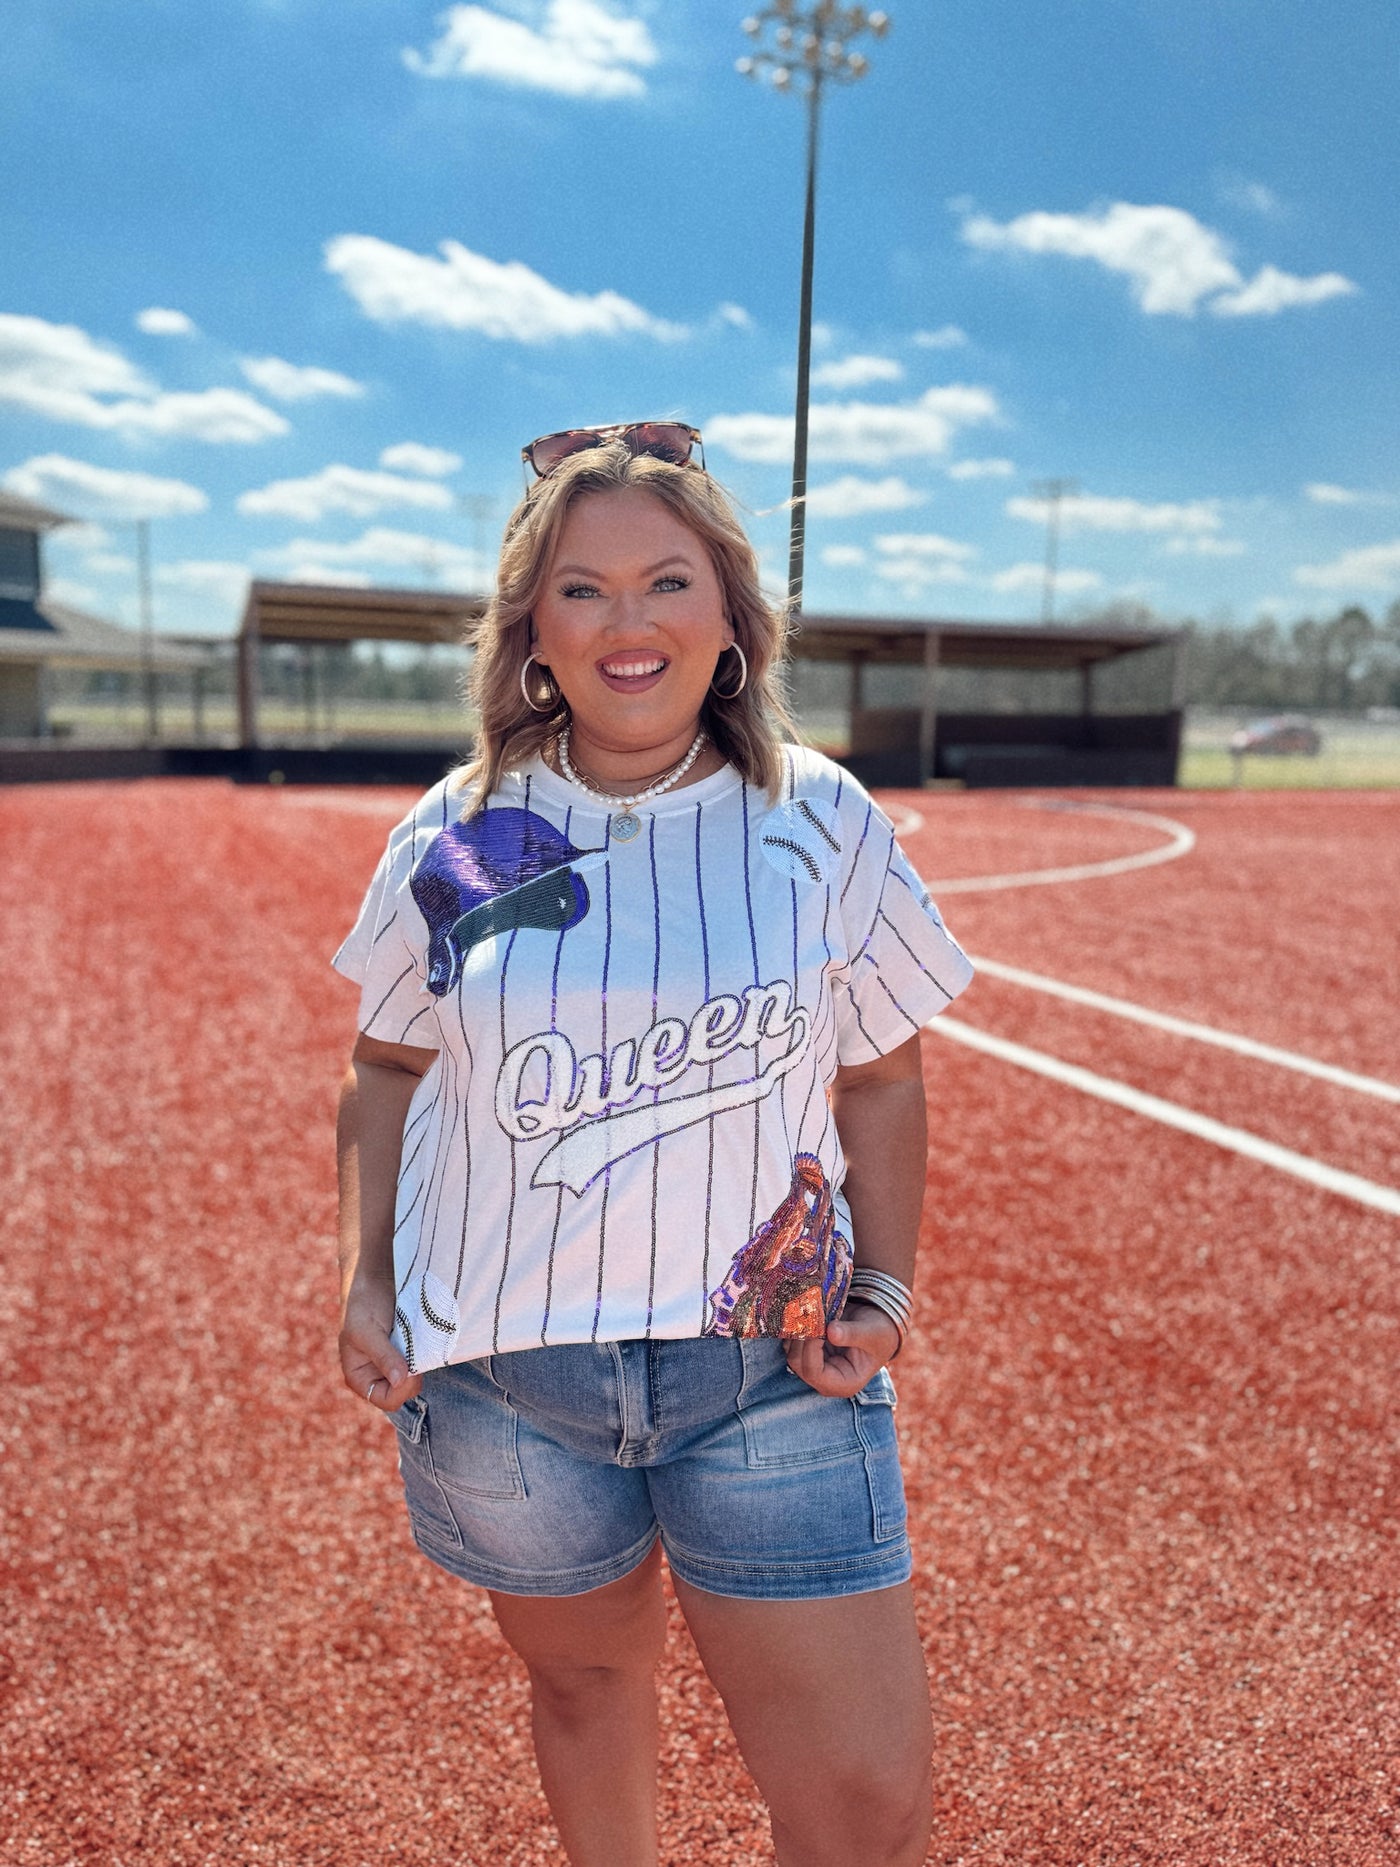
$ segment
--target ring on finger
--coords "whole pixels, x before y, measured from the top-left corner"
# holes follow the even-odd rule
[[[366,1400],[372,1400],[373,1394],[375,1388],[383,1377],[376,1377],[369,1385],[366,1394]]]

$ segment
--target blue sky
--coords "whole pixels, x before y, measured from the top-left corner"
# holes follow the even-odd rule
[[[511,0],[447,7],[417,0],[15,0],[6,14],[6,106],[0,130],[0,484],[90,521],[50,541],[52,593],[101,614],[135,620],[132,518],[151,517],[158,627],[222,632],[235,626],[247,574],[469,588],[521,487],[519,446],[539,432],[594,421],[678,413],[705,429],[709,465],[746,505],[774,587],[784,584],[803,154],[801,103],[736,75],[742,0]],[[1066,477],[1058,609],[1068,615],[1136,601],[1173,620],[1328,614],[1351,600],[1381,611],[1400,596],[1400,284],[1393,216],[1400,178],[1393,122],[1400,16],[1391,0],[1094,0],[1045,8],[988,0],[894,0],[889,36],[859,40],[870,74],[827,98],[821,151],[807,600],[813,611],[1034,619],[1040,612],[1045,478]]]

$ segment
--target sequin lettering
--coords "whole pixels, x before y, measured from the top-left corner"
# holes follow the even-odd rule
[[[625,1039],[608,1051],[578,1056],[567,1035],[554,1029],[527,1037],[506,1052],[496,1081],[495,1112],[503,1131],[516,1141],[533,1141],[551,1133],[564,1135],[539,1164],[531,1185],[565,1184],[578,1193],[611,1162],[678,1129],[766,1097],[806,1050],[809,1015],[795,1003],[791,983],[779,980],[706,1000],[686,1023],[672,1016],[658,1020],[638,1039]],[[707,1068],[744,1049],[757,1051],[764,1042],[785,1044],[782,1053],[742,1081],[708,1085],[698,1091],[623,1112],[643,1092],[663,1089],[693,1067]]]

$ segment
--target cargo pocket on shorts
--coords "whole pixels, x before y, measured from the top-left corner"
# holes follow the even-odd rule
[[[895,1390],[888,1371],[882,1368],[854,1397],[855,1427],[864,1451],[865,1467],[871,1502],[875,1542],[888,1542],[903,1536],[906,1526],[906,1504],[894,1425]]]
[[[858,1435],[854,1408],[849,1401],[819,1394],[788,1368],[781,1344],[771,1337],[739,1338],[745,1376],[736,1404],[744,1432],[746,1463],[751,1469],[769,1469],[835,1462],[859,1453],[864,1443]]]
[[[464,1544],[458,1517],[470,1517],[473,1499],[518,1500],[526,1496],[517,1447],[518,1416],[513,1406],[476,1366],[465,1364],[431,1372],[425,1379],[426,1392],[409,1400],[391,1416],[398,1435],[400,1467],[411,1517],[421,1534],[457,1549]]]
[[[459,1549],[463,1540],[435,1472],[427,1434],[427,1409],[420,1396],[414,1396],[389,1415],[397,1436],[399,1469],[415,1537]]]

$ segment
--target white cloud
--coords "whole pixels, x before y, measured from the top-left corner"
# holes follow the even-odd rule
[[[311,559],[296,562],[288,568],[286,575],[288,581],[301,584],[338,586],[352,588],[370,588],[374,580],[368,573],[348,570],[343,567]]]
[[[481,581],[487,567],[474,551],[454,541],[387,527],[370,527],[355,540],[335,544],[313,539],[296,539],[275,550],[259,553],[260,562],[293,566],[314,560],[322,567],[344,570],[370,566],[386,569],[411,569],[420,576],[425,572],[458,580],[467,586]]]
[[[1118,202],[1099,213],[1065,214],[1033,211],[1004,224],[976,214],[965,219],[961,230],[964,241],[984,251],[1017,251],[1088,259],[1129,278],[1140,309],[1151,314],[1194,315],[1203,303],[1221,316],[1271,315],[1292,305],[1313,304],[1357,290],[1353,282],[1333,272],[1305,280],[1267,265],[1248,284],[1233,262],[1224,238],[1182,209],[1161,205],[1147,206]]]
[[[1314,503],[1337,506],[1383,506],[1396,504],[1395,496],[1387,493],[1352,489],[1330,483],[1311,483],[1304,488],[1305,496]]]
[[[875,541],[878,550],[891,555],[924,559],[965,560],[977,556],[977,548],[933,533],[905,533],[878,536]]]
[[[862,387],[874,382],[902,380],[904,373],[903,367],[894,359],[871,355],[853,355],[840,359],[835,359],[817,366],[811,373],[811,382],[814,387],[842,390]]]
[[[659,55],[643,20],[621,16],[593,0],[549,0],[547,5],[531,7],[537,26],[478,5],[455,5],[439,16],[440,37],[423,53],[408,47],[402,54],[408,68],[422,76],[479,78],[579,98],[606,100],[643,95],[646,87],[639,73],[655,64]]]
[[[115,432],[199,439],[210,442],[251,442],[288,432],[286,420],[242,391],[218,388],[195,392],[161,392],[116,349],[98,343],[77,326],[53,324],[37,318],[0,313],[0,400],[52,419]]]
[[[240,602],[246,592],[250,574],[246,565],[230,561],[212,560],[178,560],[154,565],[153,579],[162,586],[211,596],[233,604]]]
[[[1220,515],[1213,501],[1149,504],[1128,498],[1075,494],[1061,499],[1059,509],[1061,527],[1067,530],[1075,528],[1112,532],[1165,532],[1193,534],[1216,532],[1220,526]],[[1049,517],[1050,503],[1043,498],[1015,497],[1006,502],[1007,515],[1044,525]]]
[[[748,330],[754,328],[755,321],[750,313],[742,306],[734,302],[724,301],[717,307],[715,317],[721,323],[737,329]]]
[[[1090,259],[1131,279],[1137,299],[1144,312],[1192,315],[1207,294],[1241,283],[1239,274],[1229,258],[1222,238],[1182,209],[1115,203],[1101,214],[1028,213],[1002,224],[976,214],[963,222],[962,239],[983,251],[1012,250]]]
[[[663,340],[684,336],[683,328],[659,319],[616,292],[566,293],[517,260],[500,264],[448,239],[440,243],[441,259],[416,253],[371,236],[350,234],[334,237],[325,247],[326,265],[369,318],[385,324],[410,321],[433,327],[475,331],[491,338],[541,344],[561,338],[639,333]]]
[[[379,457],[379,464],[385,468],[410,474],[432,477],[444,477],[457,471],[464,464],[461,456],[446,449],[413,442],[405,442],[384,448]]]
[[[425,585],[475,592],[494,584],[495,560],[454,541],[387,527],[371,527],[351,542],[335,543],[300,537],[281,547],[257,553],[258,563],[275,568],[291,581],[365,587],[379,583]]]
[[[1339,273],[1329,272],[1307,279],[1285,273],[1271,265],[1266,265],[1246,284],[1238,290],[1215,298],[1208,307],[1213,314],[1220,316],[1274,315],[1287,308],[1318,304],[1335,297],[1354,295],[1359,289],[1355,283]]]
[[[197,327],[192,319],[177,309],[162,307],[149,307],[137,313],[134,321],[138,329],[147,334],[174,336],[191,336],[197,334]]]
[[[1194,536],[1180,536],[1170,539],[1163,548],[1167,553],[1177,555],[1192,555],[1216,557],[1227,557],[1243,555],[1247,552],[1247,547],[1243,541],[1203,534]]]
[[[147,396],[155,393],[154,385],[115,348],[99,343],[77,326],[52,324],[40,318],[0,313],[0,398],[61,419],[83,419],[71,410],[84,409],[99,395]]]
[[[32,458],[4,474],[3,485],[22,496],[62,510],[72,507],[80,514],[118,521],[163,518],[205,511],[209,500],[201,490],[182,481],[97,467],[55,453]]]
[[[358,517],[369,517],[387,509],[409,507],[444,510],[453,506],[452,494],[437,481],[409,478],[332,463],[316,474],[300,479],[281,480],[241,494],[236,503],[241,514],[285,517],[313,524],[332,512],[347,512]]]
[[[995,574],[990,579],[991,587],[1001,593],[1018,593],[1029,589],[1042,590],[1045,582],[1045,566],[1039,563],[1021,562]],[[1102,587],[1104,580],[1099,573],[1084,569],[1062,568],[1057,570],[1055,577],[1056,594],[1079,594]]]
[[[1223,177],[1220,186],[1221,197],[1228,205],[1271,218],[1278,218],[1283,212],[1283,204],[1277,194],[1265,184],[1237,175]]]
[[[946,471],[948,478],[957,481],[965,481],[989,478],[1013,477],[1016,469],[1010,459],[998,458],[966,459],[951,463]]]
[[[1400,583],[1400,539],[1390,542],[1347,551],[1330,563],[1299,566],[1293,573],[1296,582],[1316,588],[1388,590]]]
[[[908,595],[917,595],[930,588],[951,584],[966,585],[974,580],[961,562],[948,559],[933,559],[912,555],[907,557],[890,557],[877,560],[873,573],[882,580],[897,584]]]
[[[162,393],[147,403],[116,403],[103,410],[104,418],[91,425],[170,438],[196,439],[210,443],[252,443],[289,433],[289,425],[283,417],[240,390],[215,388],[202,391]]]
[[[864,465],[881,465],[898,458],[944,454],[960,428],[996,418],[1000,411],[994,395],[984,388],[957,384],[932,388],[914,402],[899,404],[837,403],[812,405],[809,414],[809,455],[812,460],[848,461]],[[777,464],[791,459],[794,428],[793,417],[747,413],[712,416],[703,426],[708,441],[743,460]]]
[[[363,384],[339,372],[317,366],[298,366],[277,357],[269,356],[260,358],[240,358],[239,366],[246,379],[277,401],[294,402],[327,396],[347,398],[362,396],[365,392]]]
[[[845,475],[820,487],[808,487],[807,508],[809,515],[833,518],[850,518],[874,512],[898,510],[926,503],[927,495],[910,486],[901,476],[891,476],[878,480],[863,479],[853,475]]]
[[[920,330],[913,333],[913,342],[918,347],[932,349],[948,349],[965,345],[969,340],[966,332],[956,325],[947,324],[932,330]]]
[[[45,576],[44,595],[50,601],[76,609],[91,611],[100,609],[103,600],[99,592],[91,586],[78,580],[62,576]]]
[[[102,526],[91,522],[80,522],[66,525],[58,535],[57,541],[62,548],[86,553],[102,551],[110,547],[113,541],[110,532]]]
[[[861,566],[867,562],[867,554],[862,547],[848,544],[835,544],[824,547],[819,554],[821,562],[831,568],[844,568]]]
[[[979,555],[976,547],[933,533],[880,534],[874,541],[878,556],[873,568],[875,576],[900,587],[906,595],[915,596],[926,590],[940,585],[969,583],[973,580],[966,564]]]

